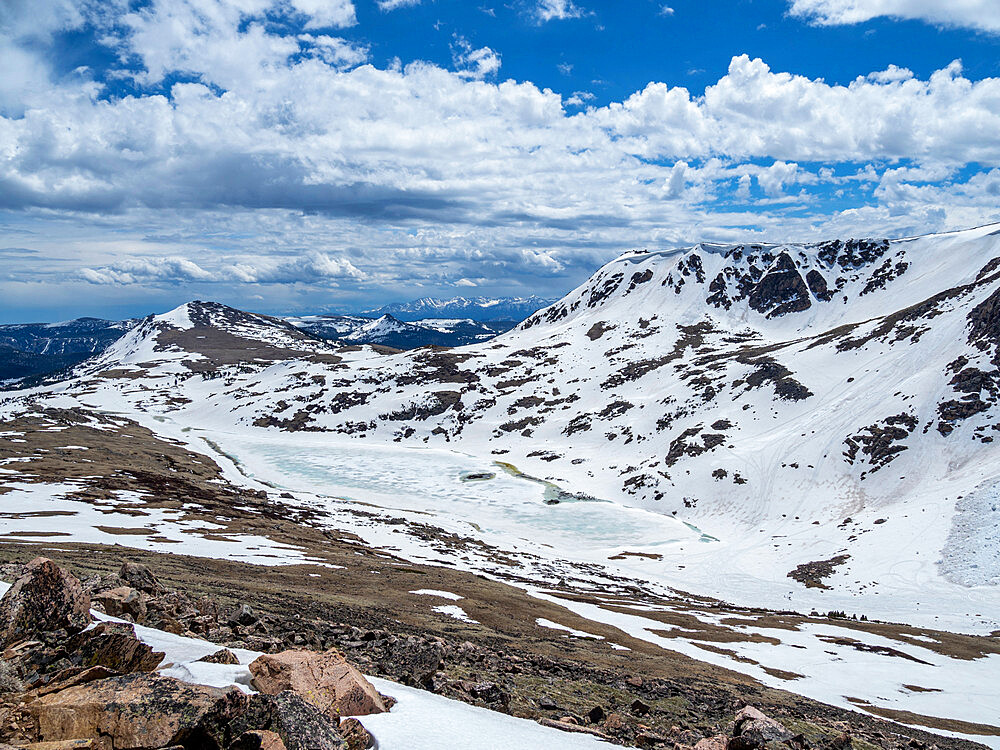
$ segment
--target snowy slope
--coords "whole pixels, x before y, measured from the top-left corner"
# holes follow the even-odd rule
[[[211,439],[249,475],[340,508],[337,497],[432,521],[451,533],[534,554],[549,567],[557,557],[594,571],[750,606],[854,613],[922,627],[981,633],[1000,631],[1000,469],[994,444],[1000,369],[1000,227],[917,238],[768,246],[702,246],[622,256],[561,300],[492,341],[449,351],[424,350],[388,355],[364,346],[338,349],[280,321],[197,302],[145,322],[72,380],[13,398],[1,410],[79,406],[123,413],[178,440]],[[803,641],[810,654],[758,644],[739,646],[741,655],[782,670],[806,673],[792,688],[833,703],[859,697],[920,712],[997,723],[992,696],[960,701],[971,678],[978,685],[995,660],[955,661],[931,671],[932,660],[883,662]],[[588,604],[572,603],[580,614],[769,681],[771,673],[657,634],[659,625]],[[460,484],[456,471],[486,470],[493,458],[578,495],[504,493],[500,484]],[[433,547],[374,524],[351,527],[368,541],[411,558],[434,561]],[[933,679],[943,692],[891,693],[894,683],[924,685]],[[880,662],[885,684],[842,669],[845,660],[869,675]],[[620,504],[569,502],[543,507],[540,500],[600,498]],[[490,561],[467,556],[461,564],[490,574]]]
[[[1000,575],[999,555],[960,542],[996,532],[996,513],[989,504],[957,501],[975,490],[988,493],[1000,474],[994,461],[997,329],[993,302],[1000,293],[1000,237],[995,227],[921,238],[778,246],[713,246],[626,255],[602,268],[587,283],[494,341],[449,352],[418,351],[386,357],[362,348],[333,364],[291,354],[296,349],[314,354],[325,345],[261,316],[198,310],[199,319],[245,339],[256,337],[285,352],[286,359],[240,374],[233,388],[206,398],[195,379],[177,386],[192,389],[199,421],[262,427],[327,431],[375,441],[459,445],[470,453],[498,455],[532,475],[549,478],[573,491],[674,515],[715,536],[754,578],[768,578],[777,590],[822,598],[823,587],[807,590],[786,575],[800,565],[845,557],[819,585],[864,598],[895,582],[912,596],[925,584],[946,587],[975,580],[993,591]],[[152,358],[129,351],[149,347],[153,330],[164,325],[185,329],[189,308],[147,321],[109,350],[103,366]],[[694,568],[705,565],[705,581],[692,581],[727,594],[712,563],[699,559],[716,552],[700,547],[682,551]],[[181,359],[196,359],[199,341],[188,334]],[[903,576],[899,575],[901,549],[913,550]]]

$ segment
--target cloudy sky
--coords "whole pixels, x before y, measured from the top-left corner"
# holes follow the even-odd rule
[[[163,310],[195,297],[267,312],[346,310],[423,296],[524,294],[561,295],[619,252],[713,240],[804,240],[840,236],[900,236],[1000,221],[1000,3],[992,0],[415,0],[3,0],[0,4],[0,322],[56,319],[85,314],[119,317]]]

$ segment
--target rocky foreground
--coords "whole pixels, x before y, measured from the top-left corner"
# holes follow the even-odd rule
[[[165,656],[138,639],[132,624],[114,621],[93,623],[90,593],[78,579],[46,558],[37,558],[24,567],[24,571],[0,602],[0,634],[5,648],[0,674],[2,738],[9,746],[39,748],[99,748],[110,750],[178,747],[237,750],[358,750],[375,745],[371,737],[354,717],[385,712],[392,703],[337,652],[288,651],[259,657],[250,666],[254,693],[248,695],[235,686],[221,688],[190,683],[156,673]],[[152,574],[143,566],[125,564],[122,578],[147,590],[163,593]],[[142,599],[133,588],[122,586],[104,595],[103,602],[125,604]],[[222,664],[238,664],[233,652],[223,649],[204,660]]]
[[[83,582],[48,559],[38,557],[26,565],[6,564],[0,573],[16,581],[0,601],[0,640],[4,649],[0,669],[0,740],[9,746],[50,750],[77,748],[128,749],[179,748],[219,750],[358,750],[375,746],[374,738],[363,728],[363,716],[392,710],[393,699],[382,695],[331,643],[341,644],[366,671],[390,675],[398,681],[506,712],[511,699],[501,682],[452,678],[464,665],[479,664],[483,673],[491,671],[490,661],[504,661],[504,670],[529,674],[540,666],[516,655],[499,653],[470,643],[456,647],[442,639],[401,636],[343,625],[299,622],[256,614],[247,604],[227,608],[208,596],[197,599],[165,588],[146,566],[127,561],[116,575],[94,576]],[[551,705],[555,718],[538,717],[542,725],[626,744],[682,750],[804,750],[808,748],[929,747],[918,739],[834,721],[824,727],[797,717],[779,722],[750,706],[734,707],[714,734],[673,725],[667,733],[656,727],[664,685],[622,676],[632,689],[648,692],[648,703],[639,698],[623,706],[608,691],[592,690],[590,711],[573,712]],[[270,653],[257,657],[249,666],[252,692],[194,684],[161,674],[165,656],[142,641],[129,621],[95,621],[91,607],[119,620],[132,620],[172,633],[199,637]],[[237,665],[237,655],[222,647],[202,661]],[[560,678],[550,674],[547,681],[555,694]],[[577,676],[567,672],[562,679],[571,686]],[[459,667],[448,672],[446,661]]]

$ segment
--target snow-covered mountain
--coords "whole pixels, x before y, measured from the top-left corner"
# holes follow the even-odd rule
[[[521,321],[536,311],[557,300],[532,295],[527,297],[502,297],[498,298],[480,297],[467,298],[461,297],[445,300],[428,297],[405,303],[393,303],[371,310],[365,311],[364,315],[378,315],[390,314],[402,321],[416,321],[426,318],[465,318],[480,322],[497,321]]]
[[[455,347],[488,340],[514,327],[515,321],[480,322],[469,319],[443,319],[431,318],[407,322],[402,321],[387,313],[377,318],[341,315],[320,315],[289,317],[283,319],[296,327],[323,338],[354,344],[376,344],[402,350],[428,346]]]
[[[780,604],[781,597],[902,617],[947,611],[971,627],[983,627],[1000,601],[1000,475],[995,438],[1000,426],[1000,227],[893,241],[874,239],[779,245],[713,245],[624,255],[601,269],[582,286],[495,340],[454,350],[419,350],[391,355],[365,347],[336,348],[282,321],[197,302],[145,322],[113,346],[81,383],[169,413],[177,420],[287,431],[327,432],[370,442],[452,446],[474,455],[492,455],[572,492],[657,511],[698,527],[711,544],[645,550],[678,576],[677,585],[753,603]],[[211,373],[227,380],[221,391],[204,378]],[[176,377],[165,385],[154,378],[160,369]]]
[[[0,397],[0,417],[8,424],[37,413],[121,415],[157,435],[209,452],[233,475],[283,493],[290,507],[328,509],[333,526],[393,555],[498,577],[543,599],[555,597],[578,614],[671,649],[825,701],[912,721],[961,719],[955,730],[969,737],[997,727],[995,681],[1000,625],[1000,405],[1000,225],[961,232],[898,240],[870,239],[782,245],[712,245],[623,255],[559,301],[492,340],[454,349],[425,348],[408,351],[326,340],[283,320],[197,301],[144,321],[64,381]],[[868,617],[839,627],[806,614],[812,610]],[[408,324],[387,318],[362,324],[390,332]]]

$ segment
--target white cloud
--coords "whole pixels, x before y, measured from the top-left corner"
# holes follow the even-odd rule
[[[226,272],[234,279],[244,283],[314,283],[332,280],[361,280],[365,275],[346,258],[331,258],[329,254],[316,252],[295,259],[274,263],[241,264],[230,267]]]
[[[206,271],[193,261],[182,257],[160,257],[158,258],[126,258],[106,267],[94,269],[82,268],[79,275],[88,283],[104,285],[117,284],[133,284],[159,282],[200,281],[211,281],[217,279],[214,275]]]
[[[377,0],[377,4],[380,10],[384,12],[388,12],[403,7],[415,6],[420,4],[422,0]]]
[[[585,13],[580,7],[576,6],[572,0],[538,0],[537,6],[535,7],[534,14],[538,21],[542,23],[554,20],[563,20],[582,17]]]
[[[461,37],[457,37],[452,47],[452,52],[454,64],[458,72],[463,78],[482,79],[496,74],[501,66],[501,56],[489,47],[474,49],[468,41]]]
[[[925,78],[895,66],[840,85],[772,70],[761,59],[734,57],[726,74],[702,93],[654,82],[620,102],[594,107],[593,94],[578,92],[566,99],[533,83],[497,80],[499,54],[456,39],[454,72],[424,62],[382,69],[366,64],[369,50],[330,33],[288,33],[259,21],[277,0],[155,0],[120,26],[102,26],[139,80],[156,83],[177,70],[197,81],[174,84],[167,93],[102,99],[77,79],[53,84],[48,74],[12,84],[9,97],[22,110],[0,116],[0,210],[16,214],[27,231],[16,244],[59,259],[48,265],[5,257],[2,273],[20,282],[47,274],[108,285],[214,284],[213,290],[258,283],[269,301],[288,298],[282,287],[350,290],[377,286],[407,294],[418,281],[437,294],[471,278],[487,293],[499,282],[557,291],[623,248],[667,245],[694,237],[717,240],[934,230],[999,218],[1000,176],[976,165],[1000,163],[1000,78],[969,79],[957,62]],[[842,213],[808,203],[837,188],[848,191],[860,208]],[[791,199],[808,207],[792,216],[770,205]],[[79,23],[72,16],[55,14],[49,26]],[[16,294],[0,282],[0,298]]]
[[[367,61],[371,52],[367,46],[350,42],[342,38],[325,35],[313,36],[306,33],[298,37],[300,41],[311,44],[316,55],[326,64],[336,68],[347,68],[359,65]]]
[[[672,168],[664,186],[664,191],[667,197],[673,199],[680,198],[684,192],[686,185],[686,177],[689,167],[688,163],[683,161],[678,161]]]
[[[1000,4],[994,0],[791,0],[791,13],[822,25],[856,24],[880,17],[890,17],[900,19],[914,19],[948,26],[972,28],[994,33],[1000,33]]]
[[[660,7],[659,14],[663,16],[671,16],[675,14],[675,9],[665,4]]]
[[[289,0],[293,8],[308,17],[306,28],[311,29],[331,27],[339,28],[350,27],[357,23],[355,9],[352,0]]]

